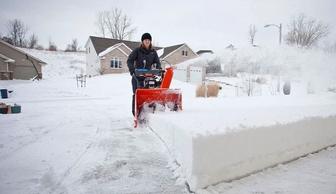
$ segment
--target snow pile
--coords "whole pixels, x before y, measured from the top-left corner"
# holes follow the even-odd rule
[[[303,155],[314,152],[325,147],[336,144],[336,95],[330,92],[317,95],[270,96],[252,97],[196,99],[190,95],[191,89],[186,89],[184,84],[178,84],[176,80],[174,86],[181,85],[183,93],[183,111],[179,113],[168,112],[150,115],[150,127],[164,140],[173,156],[181,166],[181,176],[185,177],[190,187],[194,191],[219,182],[232,180],[280,163],[292,160]]]
[[[74,78],[77,74],[81,74],[85,73],[86,65],[85,53],[81,52],[74,52],[52,51],[44,51],[32,49],[22,49],[26,52],[27,52],[33,56],[38,58],[47,63],[48,64],[42,67],[43,78],[47,79],[64,78]]]

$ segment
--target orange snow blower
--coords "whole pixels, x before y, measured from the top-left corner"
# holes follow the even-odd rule
[[[135,69],[135,75],[139,83],[140,87],[136,90],[134,107],[135,109],[134,123],[135,129],[138,125],[140,113],[143,111],[145,106],[147,105],[155,111],[156,104],[162,105],[161,106],[170,108],[171,111],[178,111],[182,110],[182,95],[180,89],[169,89],[170,85],[173,75],[173,67],[168,67],[165,71],[160,69],[153,69],[149,70],[145,69]]]

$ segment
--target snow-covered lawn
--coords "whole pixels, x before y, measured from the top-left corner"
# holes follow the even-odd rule
[[[86,66],[85,53],[83,52],[75,52],[77,53],[71,52],[56,51],[52,52],[48,51],[43,51],[31,49],[25,49],[19,48],[38,58],[42,60],[48,64],[42,68],[43,76],[44,78],[51,79],[66,78],[75,77],[76,74],[85,73]]]
[[[0,99],[6,103],[16,103],[22,106],[22,114],[0,115],[0,193],[187,193],[184,174],[181,167],[176,166],[172,153],[168,151],[164,137],[159,137],[148,127],[134,129],[131,113],[131,83],[129,74],[104,75],[87,79],[87,88],[77,88],[74,76],[80,73],[85,65],[84,54],[64,53],[51,53],[43,51],[30,51],[49,64],[44,71],[44,79],[40,81],[0,81],[0,88],[6,88],[14,91],[9,99]],[[149,117],[162,117],[164,126],[183,126],[197,135],[212,135],[227,129],[222,126],[236,127],[265,125],[301,119],[308,115],[327,116],[336,111],[334,107],[336,96],[332,93],[319,93],[312,95],[239,97],[221,94],[218,99],[195,99],[195,86],[174,80],[171,87],[183,89],[183,113],[160,113]],[[256,173],[244,178],[230,182],[223,182],[197,191],[197,193],[324,193],[331,194],[336,192],[336,149],[332,147],[301,159]],[[261,113],[269,109],[266,119],[262,119]],[[272,110],[282,110],[278,118]],[[207,125],[210,130],[201,130]],[[229,120],[223,118],[224,112]],[[233,114],[226,114],[229,109]]]

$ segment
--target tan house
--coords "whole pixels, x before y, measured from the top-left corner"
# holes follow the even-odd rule
[[[140,46],[140,42],[128,41],[113,39],[98,37],[90,36],[85,46],[86,48],[86,58],[87,62],[86,67],[86,73],[91,76],[102,74],[121,73],[128,72],[127,61],[128,56],[132,51],[134,49]],[[177,45],[161,48],[163,47],[153,47],[157,51],[163,65],[168,64],[175,65],[184,61],[190,59],[194,58],[198,56],[188,45],[184,44]]]
[[[175,65],[184,62],[184,61],[198,57],[198,56],[187,44],[183,43],[184,44],[175,45],[167,47],[162,48],[163,50],[163,54],[159,56],[160,58],[163,62],[163,64],[167,64]]]
[[[4,55],[0,54],[0,80],[12,80],[13,78],[14,62],[15,62],[14,60],[9,58]]]
[[[22,79],[26,80],[34,78],[42,78],[42,66],[47,64],[41,60],[36,58],[6,42],[0,40],[0,80],[17,79]]]

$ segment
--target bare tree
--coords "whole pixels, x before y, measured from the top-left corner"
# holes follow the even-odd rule
[[[97,16],[96,21],[96,25],[98,29],[98,32],[104,37],[106,37],[106,33],[107,29],[106,31],[105,19],[105,15],[109,14],[108,13],[107,11],[102,11],[98,13]]]
[[[36,34],[34,33],[29,37],[28,44],[28,48],[31,48],[32,49],[37,47],[38,43],[38,38]]]
[[[218,57],[212,60],[208,60],[207,63],[206,70],[206,74],[211,73],[222,73],[221,63],[221,59]]]
[[[51,51],[57,51],[57,47],[55,43],[50,40],[49,39],[49,43],[48,50]]]
[[[236,54],[234,54],[231,58],[229,62],[228,60],[228,63],[224,65],[224,70],[223,72],[225,76],[232,77],[236,77],[237,75],[237,58],[238,58]]]
[[[114,8],[110,11],[102,11],[98,13],[97,18],[96,24],[98,28],[99,33],[103,36],[121,40],[129,40],[134,33],[136,29],[132,27],[132,23],[131,19],[127,15],[123,13],[121,9],[115,8]]]
[[[321,22],[314,19],[308,18],[303,14],[302,14],[294,18],[293,19],[288,27],[289,31],[286,37],[286,40],[289,45],[295,45],[305,47],[310,47],[318,43],[318,41],[325,37],[329,34],[329,26]]]
[[[26,40],[25,40],[28,29],[26,25],[20,20],[18,19],[13,19],[15,20],[10,20],[7,25],[8,35],[9,38],[11,39],[14,46],[25,47],[26,47]]]
[[[77,52],[79,49],[79,47],[77,39],[73,39],[72,42],[71,47],[73,51]]]
[[[66,51],[71,52],[77,52],[79,49],[78,43],[77,39],[73,39],[71,43],[72,44],[68,44]]]
[[[250,25],[249,28],[249,33],[248,31],[249,39],[249,40],[252,46],[254,46],[254,42],[256,33],[257,31],[255,25]]]

